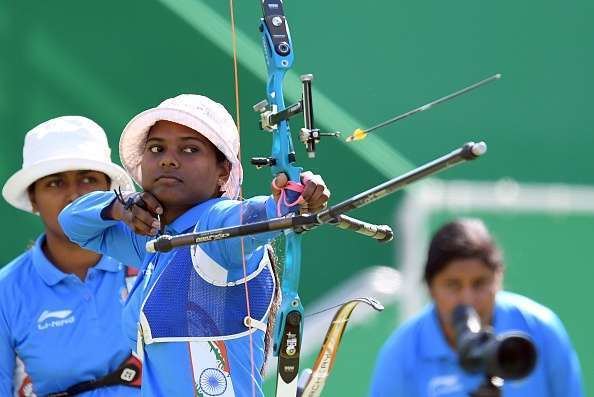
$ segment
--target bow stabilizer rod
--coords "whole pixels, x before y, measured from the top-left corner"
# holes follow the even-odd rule
[[[146,251],[151,252],[166,252],[179,247],[205,243],[230,238],[264,233],[273,231],[291,229],[299,232],[311,229],[320,225],[315,214],[304,214],[306,215],[289,216],[274,218],[264,221],[200,232],[180,234],[175,236],[163,235],[146,243]],[[379,242],[390,242],[393,238],[393,230],[387,225],[377,225],[369,223],[344,215],[339,215],[325,223],[345,230],[349,230],[375,239]]]
[[[192,233],[182,234],[175,236],[163,235],[156,239],[149,241],[146,245],[146,250],[150,252],[166,252],[177,247],[198,244],[230,238],[263,233],[278,230],[292,229],[300,231],[324,224],[338,225],[345,218],[344,213],[365,206],[397,191],[416,181],[437,173],[460,163],[478,158],[486,153],[487,147],[484,142],[468,142],[461,147],[449,153],[421,166],[358,194],[340,203],[314,214],[297,215],[270,219],[265,221]]]
[[[414,182],[444,170],[462,162],[475,159],[485,154],[487,150],[487,146],[485,142],[467,142],[462,147],[406,173],[390,180],[319,212],[316,216],[319,224],[329,223],[339,215],[357,208],[363,207],[384,197]]]

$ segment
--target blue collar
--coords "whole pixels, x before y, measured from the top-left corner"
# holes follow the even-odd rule
[[[52,286],[56,285],[70,275],[69,273],[64,273],[53,264],[45,255],[43,251],[42,246],[45,240],[45,234],[40,235],[32,248],[32,262],[34,267],[42,279],[47,285]],[[97,264],[93,268],[104,271],[111,272],[118,272],[122,267],[117,261],[107,256],[103,255]]]
[[[420,324],[420,340],[426,341],[430,341],[430,343],[422,343],[419,347],[421,356],[430,359],[439,359],[443,358],[456,360],[456,355],[453,349],[448,344],[440,324],[436,308],[434,304],[430,304],[425,310],[422,315],[423,320]]]
[[[123,265],[116,260],[108,256],[104,255],[103,254],[101,258],[99,261],[93,268],[99,270],[110,272],[116,272],[120,271],[123,267]]]
[[[421,315],[423,320],[420,324],[420,340],[431,341],[430,343],[424,343],[420,345],[420,352],[423,357],[431,359],[437,359],[444,358],[457,360],[456,352],[448,344],[439,321],[437,310],[432,302]],[[495,301],[493,319],[493,327],[496,334],[513,326],[507,321],[500,302],[501,298],[505,296],[506,292],[499,292],[496,297]]]
[[[165,229],[165,233],[170,234],[176,234],[183,233],[196,226],[197,219],[199,219],[202,214],[206,209],[211,207],[215,203],[223,200],[227,200],[227,198],[213,198],[200,203],[195,206],[191,208],[174,220],[171,224],[167,225]]]

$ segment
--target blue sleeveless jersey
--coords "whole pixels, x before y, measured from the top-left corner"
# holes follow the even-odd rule
[[[129,259],[135,257],[143,261],[142,269],[124,310],[123,324],[131,343],[144,358],[142,396],[192,396],[196,395],[241,396],[263,396],[261,370],[264,360],[264,330],[253,328],[250,334],[244,322],[246,315],[245,287],[247,281],[252,319],[265,323],[274,292],[275,284],[265,244],[278,233],[273,233],[245,238],[242,245],[239,238],[203,244],[198,251],[182,247],[167,253],[145,254],[144,246],[148,238],[133,234],[123,223],[101,219],[101,210],[114,200],[113,194],[100,192],[87,195],[73,203],[61,213],[60,222],[69,237],[80,244],[100,252],[110,252],[116,257]],[[275,216],[275,201],[270,197],[257,197],[241,202],[225,199],[213,199],[200,204],[187,211],[166,228],[165,233],[174,234],[191,231],[194,227],[205,230],[263,220]],[[244,281],[244,259],[248,277]]]

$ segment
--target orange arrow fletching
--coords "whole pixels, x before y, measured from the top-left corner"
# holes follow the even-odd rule
[[[347,136],[346,142],[357,141],[362,140],[367,136],[367,132],[359,128],[357,128],[348,138]]]

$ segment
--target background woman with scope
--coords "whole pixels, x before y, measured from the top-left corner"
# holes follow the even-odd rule
[[[502,255],[482,221],[475,219],[462,219],[444,225],[436,232],[431,241],[424,273],[424,278],[433,301],[418,315],[405,323],[393,333],[382,349],[377,362],[370,393],[372,397],[467,397],[478,389],[488,373],[467,373],[459,364],[456,348],[457,336],[452,317],[455,309],[460,305],[467,305],[475,309],[483,326],[491,326],[496,334],[512,330],[526,333],[533,340],[537,354],[536,364],[531,374],[521,380],[506,381],[503,387],[503,396],[508,397],[583,397],[579,361],[560,319],[549,309],[523,296],[501,291],[503,276],[503,262]]]

